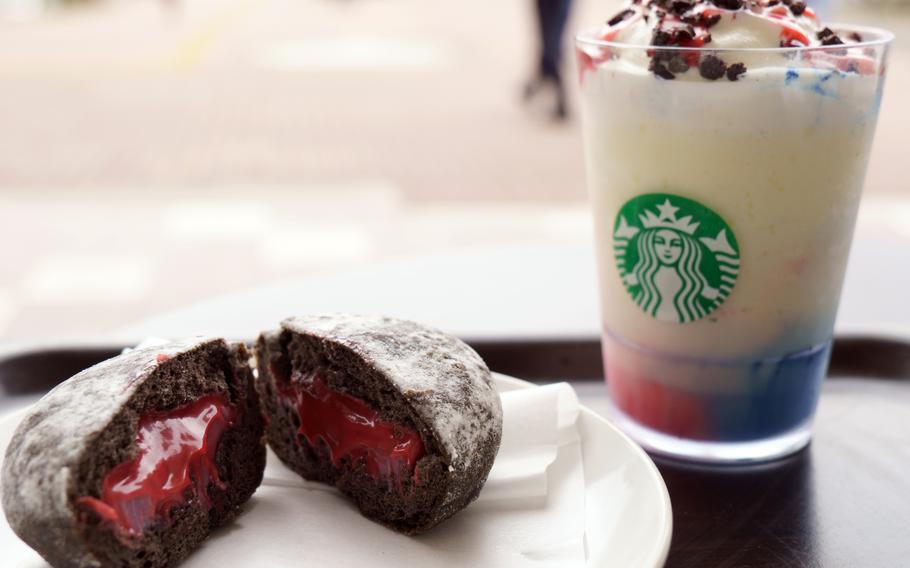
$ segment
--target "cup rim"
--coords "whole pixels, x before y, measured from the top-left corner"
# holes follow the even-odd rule
[[[842,24],[834,22],[825,26],[837,31],[856,32],[860,34],[865,38],[868,34],[876,38],[858,43],[818,46],[774,47],[749,47],[745,48],[729,47],[707,47],[661,46],[634,44],[601,39],[597,36],[603,29],[581,31],[575,34],[575,42],[578,47],[586,46],[604,48],[614,48],[622,50],[639,49],[646,49],[650,51],[663,52],[735,53],[794,54],[819,51],[841,51],[845,49],[851,49],[887,46],[892,43],[895,38],[895,34],[882,28],[859,25]]]

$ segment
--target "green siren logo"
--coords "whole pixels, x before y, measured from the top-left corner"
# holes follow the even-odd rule
[[[637,305],[650,315],[661,321],[684,323],[704,318],[722,304],[730,294],[736,282],[740,267],[740,254],[735,236],[725,221],[713,211],[693,200],[673,195],[656,193],[638,196],[628,201],[619,212],[615,223],[614,246],[617,265],[625,287]]]

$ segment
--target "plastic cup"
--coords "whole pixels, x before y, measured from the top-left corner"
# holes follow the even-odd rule
[[[605,369],[615,422],[650,452],[709,463],[763,461],[794,453],[810,442],[812,421],[829,360],[833,329],[882,92],[891,33],[876,29],[833,26],[841,34],[859,34],[860,43],[812,48],[735,49],[723,50],[625,45],[599,39],[596,33],[581,33],[576,40],[583,106],[586,159],[599,265]],[[723,60],[728,72],[714,81],[700,76],[698,65],[708,56]],[[669,80],[647,69],[653,54],[670,69],[694,68]],[[746,73],[729,72],[734,63],[745,64]]]

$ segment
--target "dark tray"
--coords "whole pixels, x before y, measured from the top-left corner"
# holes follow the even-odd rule
[[[693,567],[868,566],[883,567],[910,566],[910,406],[910,342],[866,338],[837,339],[816,425],[814,443],[806,450],[781,462],[748,468],[696,467],[655,458],[668,486],[674,510],[674,537],[667,566]],[[578,382],[603,380],[598,341],[582,340],[471,342],[495,371],[538,382],[565,380]],[[32,349],[0,355],[0,393],[7,397],[37,397],[80,370],[119,353],[121,347]],[[607,503],[587,506],[611,506]]]

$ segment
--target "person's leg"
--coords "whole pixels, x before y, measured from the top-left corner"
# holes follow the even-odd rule
[[[564,35],[566,25],[571,6],[571,0],[551,0],[552,5],[547,33],[547,42],[548,50],[547,61],[548,73],[555,85],[557,99],[554,111],[554,117],[561,119],[567,117],[566,95],[561,73]]]
[[[554,0],[554,28],[553,32],[555,36],[553,40],[557,48],[557,56],[561,62],[561,57],[566,26],[572,3],[572,0]]]
[[[561,0],[537,0],[541,7],[542,25],[542,45],[541,74],[544,78],[551,79],[558,78],[559,70],[560,47],[559,43],[560,31],[559,10]]]
[[[524,98],[527,100],[531,99],[538,91],[543,81],[546,55],[546,37],[547,29],[546,25],[547,19],[547,9],[548,5],[551,0],[535,0],[534,5],[537,27],[537,34],[539,55],[536,69],[526,84],[524,91]]]

